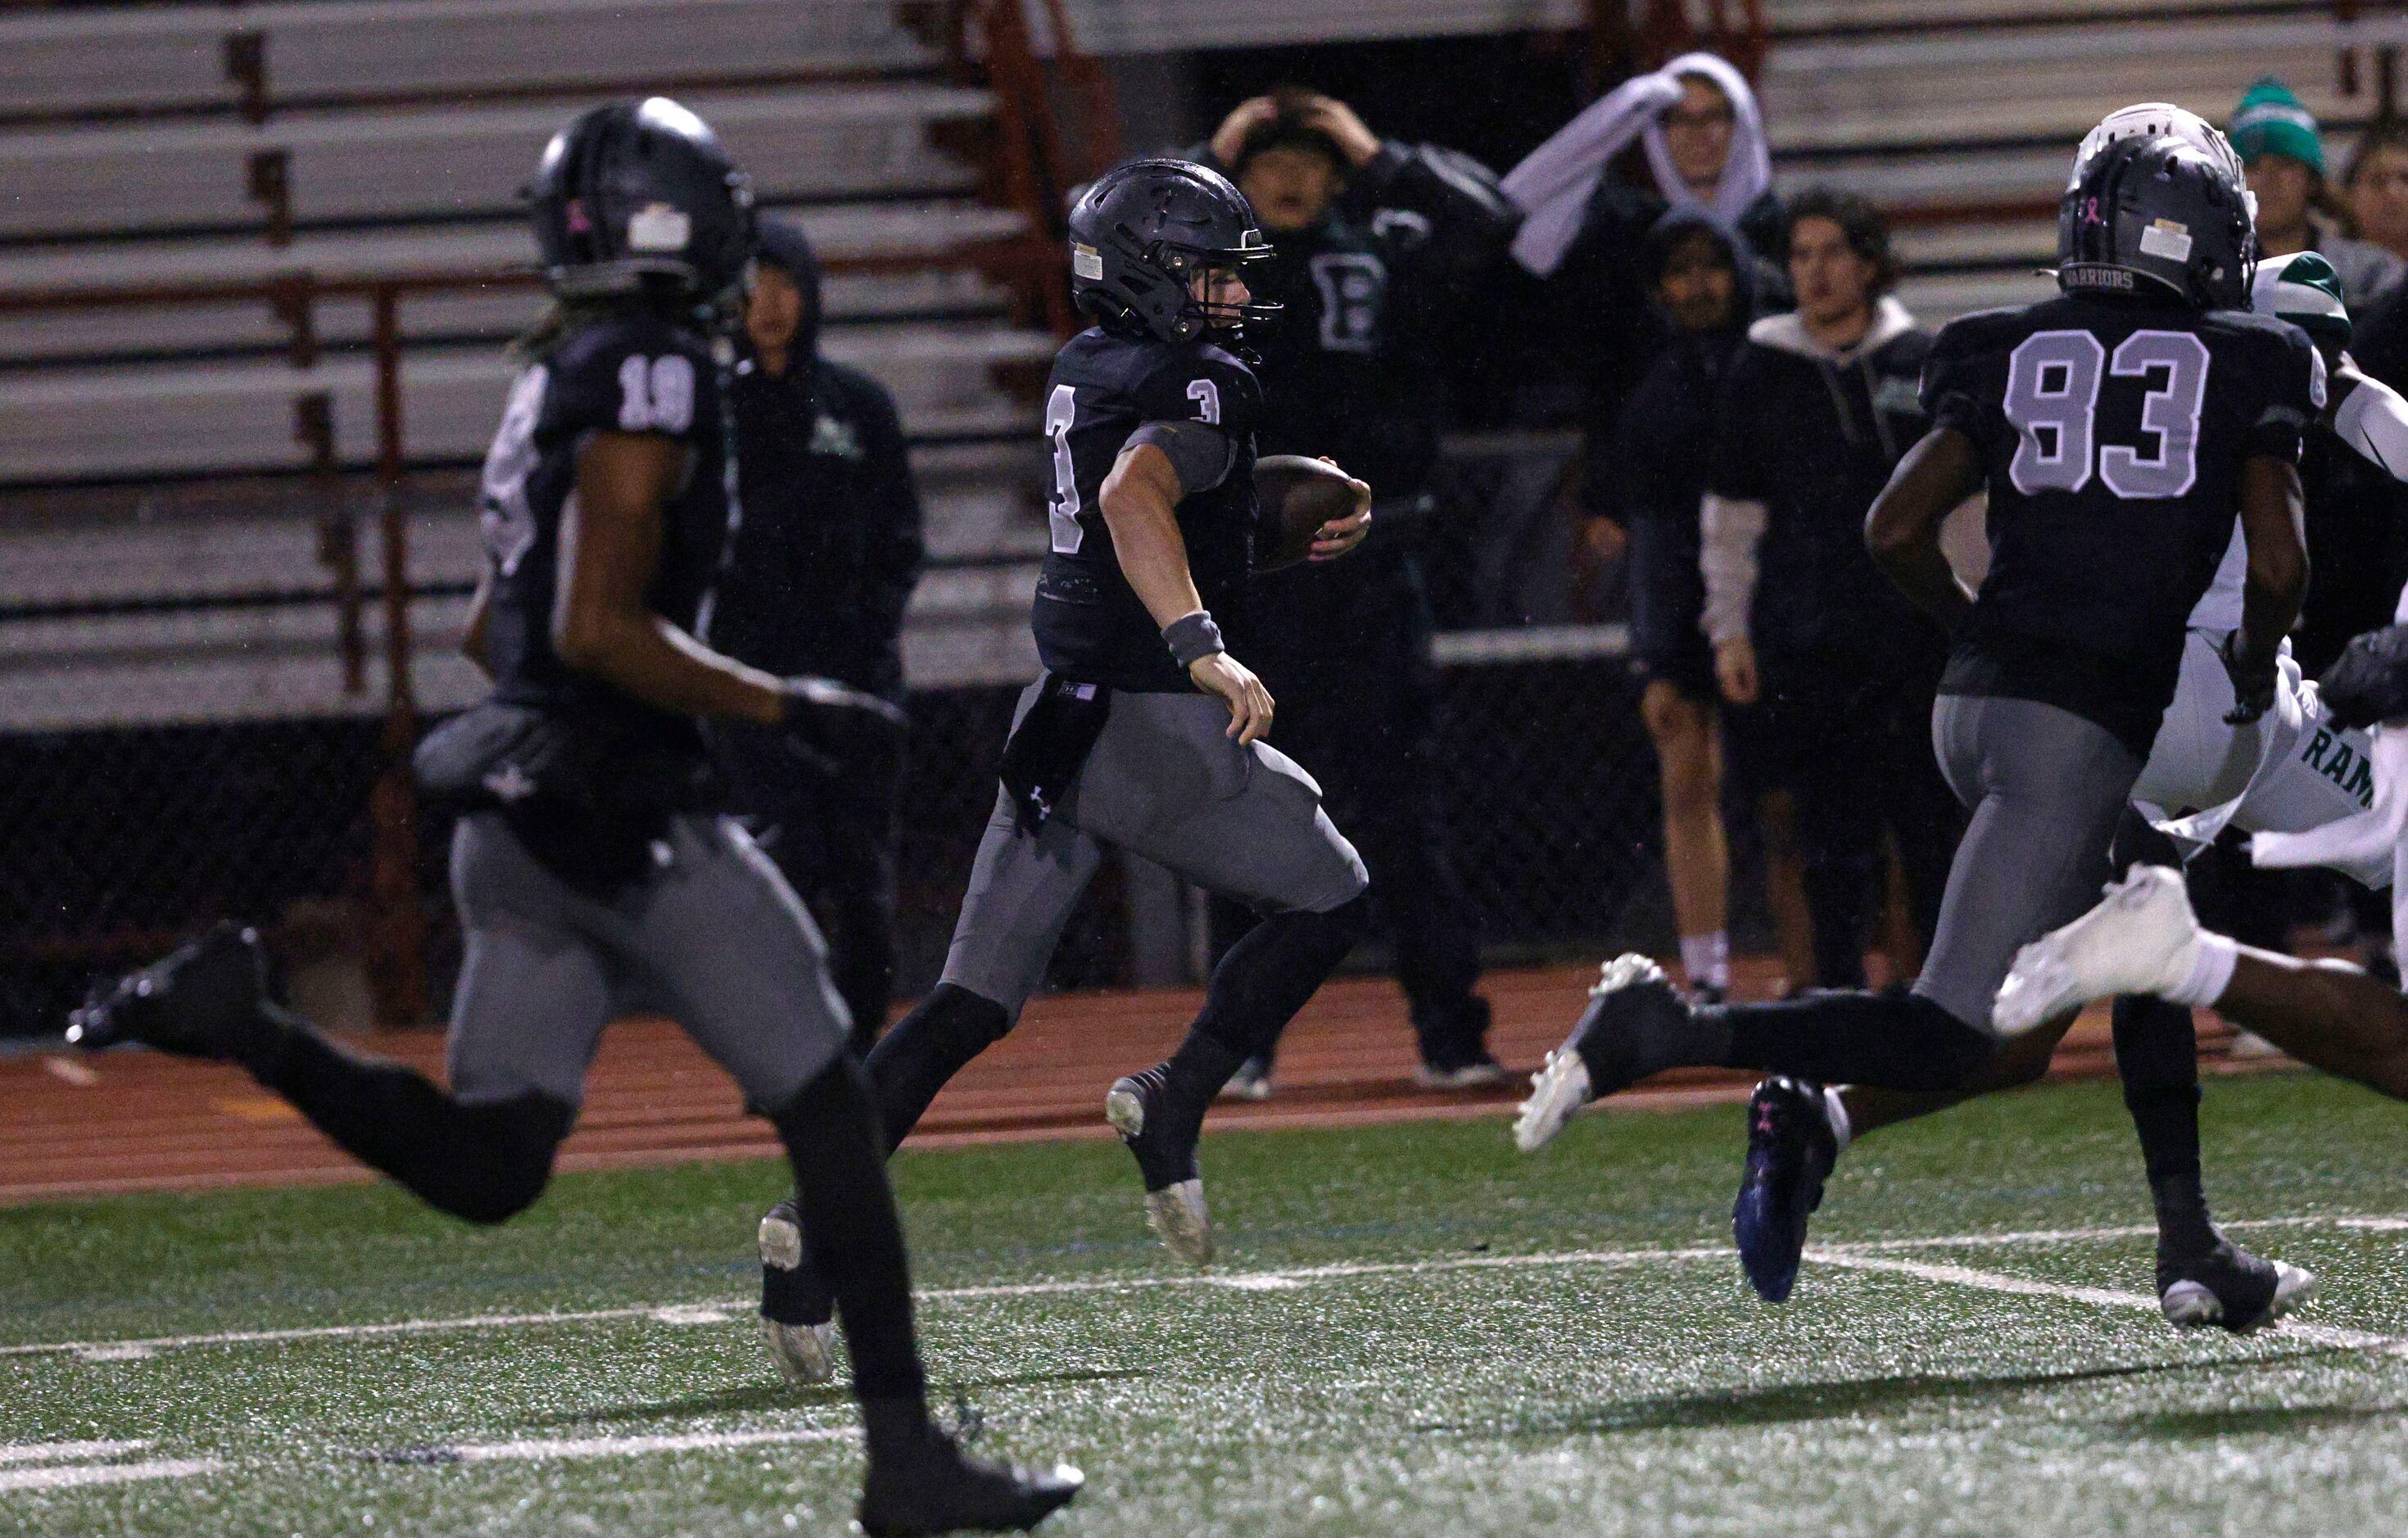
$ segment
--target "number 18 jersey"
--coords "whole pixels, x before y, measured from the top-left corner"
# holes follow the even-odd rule
[[[1970,624],[1956,640],[1941,693],[2027,698],[2059,706],[2105,726],[2143,760],[2176,684],[2188,614],[2210,582],[2235,529],[2243,463],[2258,455],[2295,463],[2304,429],[2324,400],[2323,365],[2303,333],[2285,323],[2242,311],[2202,311],[2123,299],[2067,296],[2021,309],[1968,315],[1943,329],[1924,369],[1923,398],[1934,428],[1952,428],[1972,439],[1986,475],[1991,563]]]

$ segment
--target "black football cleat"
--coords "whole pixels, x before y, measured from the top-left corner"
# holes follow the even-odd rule
[[[857,1513],[858,1528],[870,1538],[912,1538],[961,1531],[1025,1531],[1074,1499],[1083,1487],[1084,1475],[1075,1467],[1060,1463],[1043,1472],[983,1459],[966,1453],[949,1437],[931,1426],[925,1444],[907,1456],[871,1459]]]
[[[97,1051],[134,1041],[176,1055],[212,1060],[249,1061],[273,1049],[279,1029],[267,1013],[271,1000],[266,957],[256,930],[223,921],[156,962],[94,989],[83,1006],[71,1013],[65,1035],[71,1044]]]
[[[1784,1077],[1772,1077],[1756,1085],[1748,1106],[1749,1143],[1742,1182],[1733,1208],[1733,1232],[1745,1276],[1756,1292],[1767,1302],[1781,1303],[1791,1294],[1799,1273],[1810,1215],[1818,1206],[1838,1153],[1819,1086]]]
[[[779,1201],[760,1221],[757,1246],[762,1263],[762,1300],[759,1310],[765,1344],[782,1375],[797,1387],[828,1382],[835,1373],[834,1298],[810,1261],[806,1236],[795,1200],[788,1199]]]
[[[1166,1245],[1182,1259],[1198,1268],[1210,1264],[1216,1245],[1201,1182],[1197,1147],[1202,1123],[1202,1108],[1185,1108],[1174,1103],[1164,1070],[1158,1067],[1117,1080],[1108,1092],[1105,1114],[1137,1160],[1144,1186],[1148,1222]]]
[[[2271,1261],[2240,1248],[2219,1235],[2214,1247],[2202,1254],[2179,1260],[2169,1256],[2161,1243],[2156,1273],[2161,1309],[2169,1322],[2178,1328],[2219,1327],[2237,1334],[2247,1334],[2278,1319],[2313,1298],[2320,1283],[2315,1274],[2281,1261]]]

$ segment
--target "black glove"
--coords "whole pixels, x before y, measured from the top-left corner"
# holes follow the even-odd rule
[[[2332,721],[2343,726],[2363,728],[2408,717],[2408,626],[2396,625],[2356,637],[2319,679],[2321,697]]]
[[[2244,653],[2242,631],[2236,629],[2228,635],[2218,651],[2233,687],[2235,704],[2222,718],[2227,725],[2242,726],[2255,723],[2272,708],[2278,681],[2277,653],[2270,651],[2261,658]]]
[[[837,779],[846,764],[898,753],[909,724],[905,712],[886,698],[824,677],[802,674],[781,681],[787,698],[786,716],[776,730],[782,750],[824,775]]]

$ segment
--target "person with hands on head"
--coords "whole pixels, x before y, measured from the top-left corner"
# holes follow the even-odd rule
[[[1262,739],[1275,725],[1274,697],[1223,640],[1214,611],[1233,602],[1256,567],[1260,514],[1254,476],[1262,393],[1237,347],[1245,325],[1269,313],[1250,295],[1242,270],[1268,254],[1243,194],[1215,172],[1190,162],[1148,159],[1115,168],[1088,188],[1069,217],[1075,297],[1095,324],[1062,347],[1048,384],[1043,420],[1052,453],[1051,543],[1031,609],[1043,676],[1023,694],[1003,754],[996,803],[978,850],[940,982],[873,1048],[867,1062],[888,1148],[901,1143],[946,1081],[1014,1026],[1108,845],[1127,849],[1208,889],[1254,902],[1270,916],[1219,962],[1187,1038],[1167,1062],[1112,1085],[1105,1110],[1139,1164],[1149,1222],[1181,1258],[1203,1265],[1214,1248],[1196,1150],[1207,1106],[1237,1067],[1276,1035],[1354,946],[1367,879],[1361,860],[1324,811],[1312,777]],[[774,1214],[764,1226],[765,1313],[806,1331],[828,1316],[817,1231]],[[1358,545],[1370,525],[1370,488],[1356,482],[1354,512],[1324,525],[1312,556],[1336,560]]]
[[[1360,556],[1341,564],[1306,563],[1263,576],[1224,619],[1233,641],[1283,704],[1282,745],[1313,769],[1332,812],[1355,841],[1372,876],[1369,913],[1375,934],[1389,941],[1418,1045],[1420,1083],[1461,1089],[1502,1081],[1486,1042],[1491,1008],[1476,990],[1481,971],[1475,924],[1455,864],[1441,801],[1439,689],[1426,553],[1439,515],[1430,486],[1450,407],[1439,340],[1451,314],[1501,255],[1520,219],[1486,167],[1450,149],[1382,140],[1345,102],[1288,86],[1239,105],[1217,129],[1203,157],[1236,182],[1261,217],[1270,253],[1246,269],[1250,290],[1281,308],[1281,321],[1249,337],[1265,401],[1258,445],[1264,453],[1331,456],[1377,490],[1375,533]],[[1211,909],[1215,946],[1232,944],[1254,920],[1243,905],[1223,900]],[[1243,1068],[1227,1091],[1252,1099],[1270,1093],[1268,1056]]]
[[[1659,71],[1631,78],[1583,111],[1507,173],[1502,189],[1527,216],[1512,243],[1515,261],[1548,285],[1550,332],[1578,363],[1585,398],[1584,423],[1594,443],[1606,440],[1622,404],[1649,363],[1661,337],[1646,303],[1645,248],[1647,234],[1668,210],[1697,208],[1737,234],[1744,253],[1753,263],[1761,309],[1770,311],[1787,308],[1784,262],[1787,220],[1773,183],[1769,140],[1756,94],[1742,71],[1713,53],[1694,52],[1672,59]],[[1624,152],[1636,143],[1644,151],[1645,176],[1632,182],[1613,173]]]
[[[530,337],[481,480],[486,562],[469,628],[471,654],[495,683],[491,697],[430,733],[416,757],[423,787],[460,811],[451,864],[466,943],[449,1041],[448,1085],[337,1045],[273,999],[257,933],[227,925],[95,997],[72,1021],[71,1039],[96,1048],[132,1038],[173,1053],[238,1062],[345,1148],[440,1210],[480,1225],[505,1221],[538,1198],[571,1124],[604,1027],[638,997],[661,1000],[777,1130],[849,1344],[868,1451],[858,1523],[870,1535],[1028,1528],[1078,1493],[1078,1471],[1033,1472],[969,1457],[929,1418],[902,1232],[883,1168],[875,1105],[810,915],[737,823],[711,813],[700,719],[781,726],[805,706],[780,678],[712,652],[695,634],[733,510],[717,330],[753,255],[751,190],[707,125],[679,104],[660,98],[586,110],[551,140],[525,195],[557,304]],[[828,1376],[828,1338],[797,1343]]]

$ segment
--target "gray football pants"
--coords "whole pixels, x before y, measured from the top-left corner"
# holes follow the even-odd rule
[[[1935,703],[1932,737],[1943,776],[1972,814],[1952,862],[1931,949],[1914,988],[1962,1021],[1987,1032],[1998,990],[2020,948],[2091,908],[2111,873],[2111,842],[2143,763],[2103,727],[2060,708],[2022,699],[1942,696]]]
[[[981,842],[941,980],[1001,1004],[1013,1020],[1040,982],[1068,920],[1110,844],[1134,853],[1215,894],[1270,910],[1333,911],[1363,892],[1369,880],[1359,855],[1322,810],[1320,787],[1295,761],[1260,741],[1242,748],[1226,735],[1230,714],[1222,700],[1198,694],[1115,692],[1105,726],[1069,791],[1036,834],[1019,832],[1011,797],[1000,793]],[[1021,697],[1014,724],[1037,697],[1034,684]]]
[[[666,866],[607,902],[569,885],[538,862],[494,812],[462,817],[452,845],[452,878],[466,941],[448,1044],[450,1086],[465,1104],[492,1103],[537,1090],[575,1107],[605,1025],[636,1004],[665,1011],[735,1079],[753,1107],[781,1107],[824,1070],[845,1044],[851,1021],[830,981],[822,936],[787,883],[739,826],[726,818],[689,813],[671,821]]]

